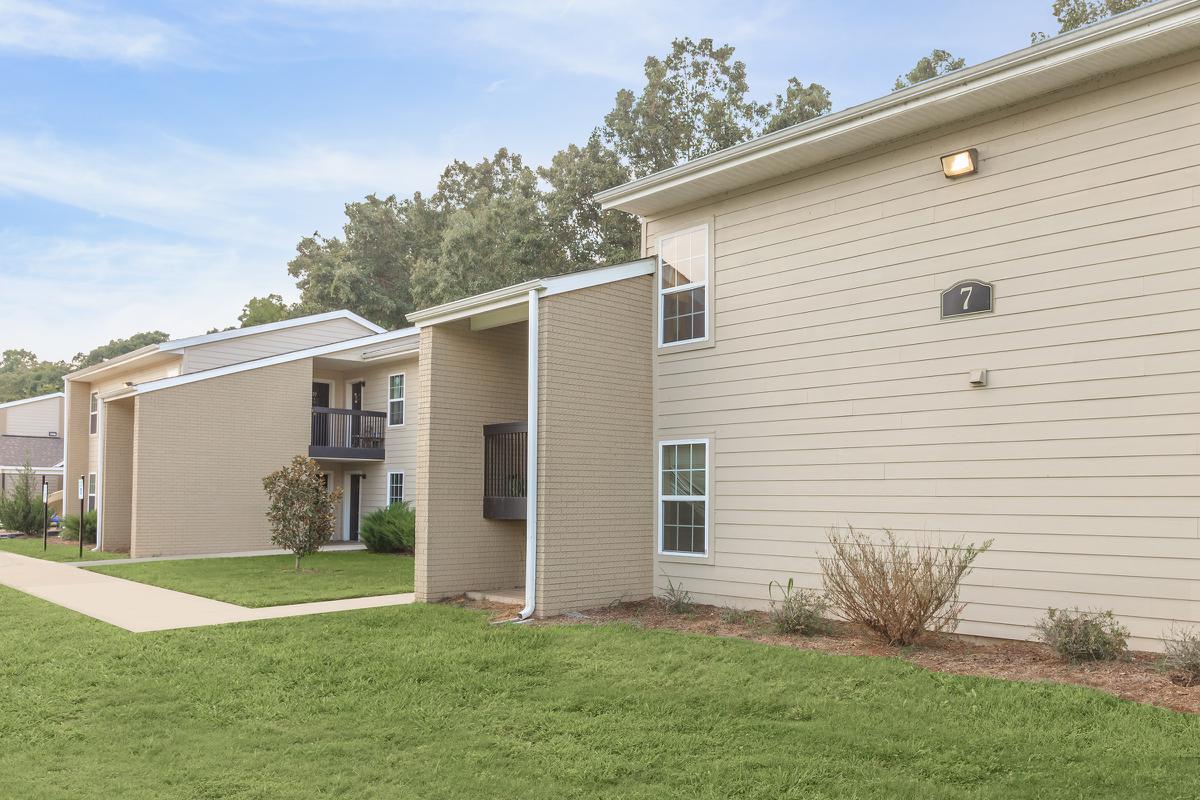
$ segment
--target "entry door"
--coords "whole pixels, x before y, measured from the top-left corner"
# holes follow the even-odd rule
[[[355,411],[362,411],[365,382],[355,382],[351,388],[351,409]],[[351,415],[351,447],[361,447],[361,434],[362,428],[361,421],[361,417],[355,415]]]
[[[348,540],[357,542],[359,538],[359,530],[361,495],[361,487],[362,475],[352,474],[350,478]]]
[[[318,446],[329,446],[330,416],[325,413],[312,413],[312,433],[311,444]],[[312,407],[317,408],[328,408],[330,404],[330,392],[331,386],[327,383],[313,381],[312,386]]]

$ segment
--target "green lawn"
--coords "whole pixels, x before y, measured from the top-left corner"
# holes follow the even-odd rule
[[[38,536],[13,539],[0,539],[0,550],[26,556],[61,562],[80,561],[78,546],[78,542],[62,542],[56,537],[50,537],[46,551],[44,553],[42,537]],[[90,551],[93,545],[84,545],[83,561],[118,559],[127,558],[127,554]]]
[[[897,660],[834,656],[737,640],[622,627],[490,625],[482,615],[452,607],[417,605],[149,634],[132,634],[0,587],[0,796],[25,799],[72,798],[269,800],[352,797],[358,800],[424,798],[830,798],[954,800],[981,798],[1146,798],[1172,800],[1200,797],[1200,718],[1132,704],[1080,687],[1023,684],[929,673]]]
[[[352,551],[318,553],[303,559],[301,573],[294,572],[292,555],[197,559],[136,563],[88,568],[106,574],[246,606],[257,607],[407,592],[413,591],[413,557]]]

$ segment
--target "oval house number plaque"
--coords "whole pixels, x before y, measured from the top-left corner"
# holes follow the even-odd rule
[[[955,284],[941,294],[941,318],[948,318],[989,312],[993,311],[993,289],[992,284],[976,280],[963,280]]]

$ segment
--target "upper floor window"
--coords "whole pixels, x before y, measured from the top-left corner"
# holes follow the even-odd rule
[[[388,421],[388,425],[403,425],[405,421],[405,375],[403,373],[389,376]]]
[[[93,392],[90,396],[89,423],[89,434],[96,434],[98,431],[98,393]]]
[[[678,344],[706,339],[708,334],[707,306],[708,266],[709,255],[707,226],[662,237],[658,244],[660,345]]]

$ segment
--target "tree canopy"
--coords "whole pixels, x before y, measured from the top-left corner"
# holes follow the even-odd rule
[[[745,64],[734,59],[734,48],[705,39],[676,39],[666,55],[645,60],[643,87],[618,91],[612,109],[582,144],[571,143],[554,155],[548,165],[534,168],[505,147],[475,163],[458,160],[446,167],[432,195],[370,197],[346,204],[341,236],[325,236],[317,232],[300,240],[288,270],[300,291],[300,301],[289,307],[278,294],[249,300],[240,319],[243,325],[303,314],[347,308],[390,329],[403,326],[410,311],[533,278],[634,259],[640,254],[640,224],[636,218],[619,211],[602,211],[593,198],[599,192],[636,178],[829,112],[832,100],[826,87],[792,78],[770,104],[751,99]]]
[[[1060,25],[1058,33],[1062,34],[1105,19],[1113,15],[1132,10],[1147,4],[1153,0],[1054,0],[1052,12]],[[1050,38],[1043,32],[1033,32],[1030,40],[1034,44]]]
[[[965,58],[955,58],[950,52],[940,49],[934,49],[930,54],[919,59],[912,69],[903,75],[898,76],[893,86],[893,91],[897,91],[929,79],[935,78],[963,68],[966,64]]]
[[[86,353],[78,353],[69,361],[45,361],[31,351],[23,349],[9,349],[0,354],[0,403],[62,391],[63,378],[68,372],[90,366],[148,345],[165,341],[170,337],[162,331],[149,331],[136,334],[128,338],[113,340]]]

